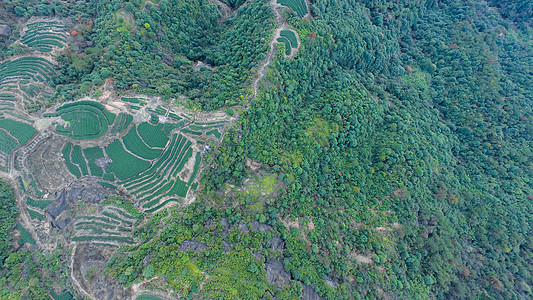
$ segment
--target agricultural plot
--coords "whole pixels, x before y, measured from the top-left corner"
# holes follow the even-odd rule
[[[21,234],[20,239],[19,237],[18,243],[19,245],[23,245],[24,243],[35,244],[36,242],[32,237],[30,233],[24,228],[19,224],[17,224],[16,227],[19,231]]]
[[[285,55],[287,55],[287,56],[291,54],[292,50],[290,43],[290,41],[285,37],[280,37],[276,40],[280,43],[283,43],[284,45],[285,51]]]
[[[50,296],[55,300],[70,300],[74,299],[72,295],[69,291],[65,291],[64,293],[60,294],[55,293],[54,290],[51,290],[50,292]]]
[[[40,213],[36,211],[32,210],[28,208],[26,208],[27,211],[31,219],[37,220],[38,221],[42,221],[44,218],[44,216]]]
[[[28,24],[26,29],[21,39],[21,43],[25,44],[32,49],[44,52],[51,52],[54,47],[62,48],[65,45],[66,41],[65,25],[59,22],[55,21],[42,21]]]
[[[136,217],[121,209],[114,207],[106,206],[103,211],[87,216],[78,216],[75,221],[75,227],[76,233],[72,240],[75,241],[104,242],[117,243],[109,245],[114,245],[124,243],[129,244],[133,244],[134,240],[131,236],[136,219]]]
[[[279,43],[283,43],[285,46],[285,55],[289,56],[290,55],[291,55],[293,49],[297,49],[298,47],[298,43],[297,39],[296,34],[294,31],[290,30],[281,30],[280,35],[280,36],[277,40]]]
[[[150,167],[150,162],[141,159],[129,153],[124,149],[120,140],[116,140],[105,149],[108,156],[113,160],[109,166],[106,170],[107,173],[113,173],[119,179],[124,180],[140,173],[144,171]]]
[[[1,128],[8,132],[17,139],[20,144],[23,145],[27,143],[29,139],[35,135],[36,131],[32,126],[25,123],[15,121],[11,119],[3,118],[5,119],[0,119],[0,128]]]
[[[121,99],[122,101],[131,103],[136,104],[140,104],[142,106],[146,105],[146,104],[148,101],[149,100],[144,98],[128,97],[122,97]]]
[[[121,133],[126,130],[132,121],[133,120],[133,116],[125,113],[120,113],[117,117],[112,128],[111,133],[113,134],[117,133]]]
[[[162,150],[161,148],[157,149],[158,148],[150,148],[141,138],[137,132],[138,131],[133,129],[128,132],[128,134],[122,138],[123,141],[126,148],[133,153],[138,156],[148,160],[152,160],[156,158],[161,154]]]
[[[65,126],[59,126],[56,128],[56,132],[76,140],[81,140],[94,139],[100,137],[106,133],[110,125],[112,125],[115,119],[116,115],[107,111],[104,106],[99,103],[91,101],[81,101],[73,103],[66,104],[56,110],[57,112],[65,122]]]
[[[91,175],[94,176],[102,177],[103,175],[103,171],[101,167],[97,166],[95,162],[97,158],[105,157],[104,156],[103,150],[99,147],[90,147],[92,148],[87,148],[83,150],[83,152],[88,163]]]
[[[72,162],[71,155],[72,149],[72,145],[71,143],[67,143],[63,149],[62,151],[62,155],[68,170],[79,179],[81,176],[81,172],[78,166],[73,163]]]
[[[194,169],[189,176],[189,182],[184,182],[178,175],[183,169],[193,154],[192,143],[184,137],[178,134],[174,134],[169,145],[160,158],[152,167],[145,172],[134,177],[127,181],[122,182],[123,186],[143,204],[142,207],[149,210],[160,207],[170,202],[177,201],[177,199],[169,200],[163,200],[168,197],[186,197],[188,190],[198,171],[201,155],[197,152],[196,158],[197,162],[194,166]],[[160,205],[161,200],[165,201]]]
[[[30,107],[38,102],[48,100],[51,95],[50,88],[44,85],[51,83],[50,79],[55,73],[54,67],[52,63],[44,58],[27,56],[16,59],[3,61],[0,65],[0,87],[4,92],[0,98],[0,103],[5,109],[9,109],[7,102],[14,102],[16,98],[14,94],[20,94],[20,95],[25,106]]]
[[[1,128],[0,129],[0,169],[7,170],[8,160],[9,155],[13,150],[19,146],[20,146],[20,143],[10,134],[5,129]]]
[[[29,197],[27,197],[26,200],[26,205],[28,206],[42,210],[43,210],[53,201],[51,200],[35,200]]]
[[[142,123],[137,126],[137,131],[140,136],[145,143],[150,147],[154,147],[163,148],[167,143],[169,139],[167,133],[166,135],[162,128],[168,124],[159,124],[154,126],[148,123]]]
[[[279,4],[290,8],[294,11],[301,17],[303,17],[308,13],[308,9],[306,4],[304,0],[278,0]]]
[[[85,176],[89,175],[89,174],[86,162],[81,150],[81,147],[77,145],[74,145],[72,149],[71,156],[71,161],[79,167],[83,176]]]

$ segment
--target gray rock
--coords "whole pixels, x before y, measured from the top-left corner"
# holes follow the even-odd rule
[[[87,203],[93,203],[98,204],[110,194],[116,194],[116,190],[106,187],[104,187],[90,180],[86,180],[82,179],[82,180],[75,182],[68,187],[55,194],[55,199],[46,209],[46,214],[51,221],[53,226],[62,229],[69,223],[69,219],[61,221],[61,215],[66,211],[70,210],[71,205],[79,201],[83,201]]]
[[[280,238],[276,236],[273,236],[270,242],[270,246],[273,251],[277,251],[282,252],[284,251],[285,247],[284,241]]]
[[[261,260],[264,256],[264,255],[258,252],[254,251],[253,250],[254,260],[257,261],[261,261]]]
[[[227,243],[228,242],[223,241],[223,247],[224,253],[227,253],[232,251],[231,244]]]
[[[248,225],[243,223],[240,223],[233,225],[237,227],[237,229],[238,229],[242,232],[244,232],[248,233],[249,232]]]
[[[5,25],[0,25],[0,36],[10,36],[12,32],[11,28],[7,25],[3,24]]]
[[[266,262],[267,278],[268,282],[281,288],[285,286],[290,285],[291,275],[285,270],[281,259],[274,258],[270,259]]]
[[[303,288],[303,292],[302,295],[301,300],[321,300],[325,298],[321,297],[320,297],[312,287],[308,285],[302,284]]]
[[[226,239],[228,237],[229,233],[229,223],[228,223],[226,218],[221,218],[220,224],[221,223],[223,227],[221,235],[222,237],[222,239]]]
[[[251,223],[252,227],[252,231],[257,231],[264,230],[266,233],[274,228],[272,226],[265,223],[261,223],[257,221],[255,221]]]
[[[204,228],[208,228],[212,227],[213,223],[214,223],[212,219],[207,219],[209,220],[205,221],[203,225],[204,225]]]
[[[204,244],[199,242],[187,240],[183,242],[180,247],[180,251],[183,252],[191,251],[198,252],[202,251],[208,248],[207,245]]]
[[[113,160],[108,157],[101,157],[103,158],[99,158],[95,159],[95,164],[105,170],[106,169],[107,169],[112,161]]]
[[[148,254],[148,256],[147,254],[143,260],[143,266],[146,266],[149,262],[151,258],[151,254]]]

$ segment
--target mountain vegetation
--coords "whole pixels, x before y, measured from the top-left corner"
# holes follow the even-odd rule
[[[502,1],[440,0],[374,1],[310,0],[309,14],[283,5],[280,18],[298,35],[301,44],[293,60],[275,51],[255,92],[253,86],[262,64],[269,59],[270,42],[278,22],[269,1],[225,1],[229,14],[208,0],[161,0],[156,4],[138,0],[108,0],[68,2],[5,0],[5,20],[45,16],[64,18],[72,33],[67,48],[58,57],[56,74],[51,77],[56,93],[39,107],[95,94],[101,85],[111,83],[118,94],[132,92],[162,96],[165,101],[196,110],[224,109],[237,119],[219,146],[201,159],[211,165],[203,172],[196,201],[143,215],[132,234],[140,243],[122,246],[109,260],[104,274],[117,279],[124,288],[148,282],[148,288],[186,297],[252,299],[274,296],[280,299],[299,299],[309,288],[325,299],[532,299],[533,211],[533,3],[525,0]],[[40,293],[34,282],[49,279],[38,265],[46,262],[54,276],[64,279],[68,270],[48,260],[66,255],[61,248],[52,254],[13,248],[17,210],[12,190],[3,182],[0,191],[2,225],[0,235],[0,296],[13,291],[31,298]],[[5,38],[0,57],[7,58],[29,50],[13,43],[18,37]],[[24,279],[20,284],[13,279],[25,268],[34,268]],[[288,280],[272,279],[279,260],[282,270],[275,274]]]

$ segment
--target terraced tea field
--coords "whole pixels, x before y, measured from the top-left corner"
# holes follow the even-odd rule
[[[119,96],[113,93],[96,99],[88,97],[58,104],[51,100],[55,90],[56,62],[55,57],[70,42],[64,23],[56,20],[35,20],[21,27],[17,42],[27,46],[27,54],[8,57],[0,62],[0,164],[0,176],[15,184],[21,214],[14,232],[20,248],[54,249],[57,245],[77,247],[102,247],[111,251],[125,245],[136,246],[140,240],[134,236],[135,226],[149,219],[152,214],[165,213],[169,206],[190,204],[201,189],[199,178],[207,163],[205,154],[216,149],[230,126],[231,117],[222,111],[206,112],[190,111],[180,107],[171,106],[158,97],[146,95]],[[66,288],[57,287],[57,291],[51,290],[49,296],[58,299],[73,297],[68,291],[61,294]]]
[[[293,49],[297,49],[298,47],[298,42],[297,37],[295,32],[291,30],[281,30],[280,33],[280,37],[276,40],[280,43],[283,43],[285,46],[285,55],[289,56],[290,55],[291,55]]]
[[[35,50],[43,52],[51,52],[56,47],[61,48],[65,45],[67,36],[65,30],[65,25],[58,21],[39,21],[27,24],[26,29],[23,34],[20,41],[22,43]]]
[[[308,9],[306,4],[304,0],[278,0],[277,2],[282,5],[290,8],[297,13],[300,17],[304,17],[308,12]]]

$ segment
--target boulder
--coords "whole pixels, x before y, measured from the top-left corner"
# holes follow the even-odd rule
[[[267,279],[269,283],[277,286],[280,288],[290,285],[291,275],[284,268],[282,260],[275,258],[271,258],[266,263]]]
[[[0,25],[0,36],[10,36],[12,32],[11,28],[7,25]]]
[[[208,248],[207,245],[204,244],[199,242],[187,240],[181,244],[180,249],[181,252],[185,252],[189,251],[198,252],[202,251]]]

